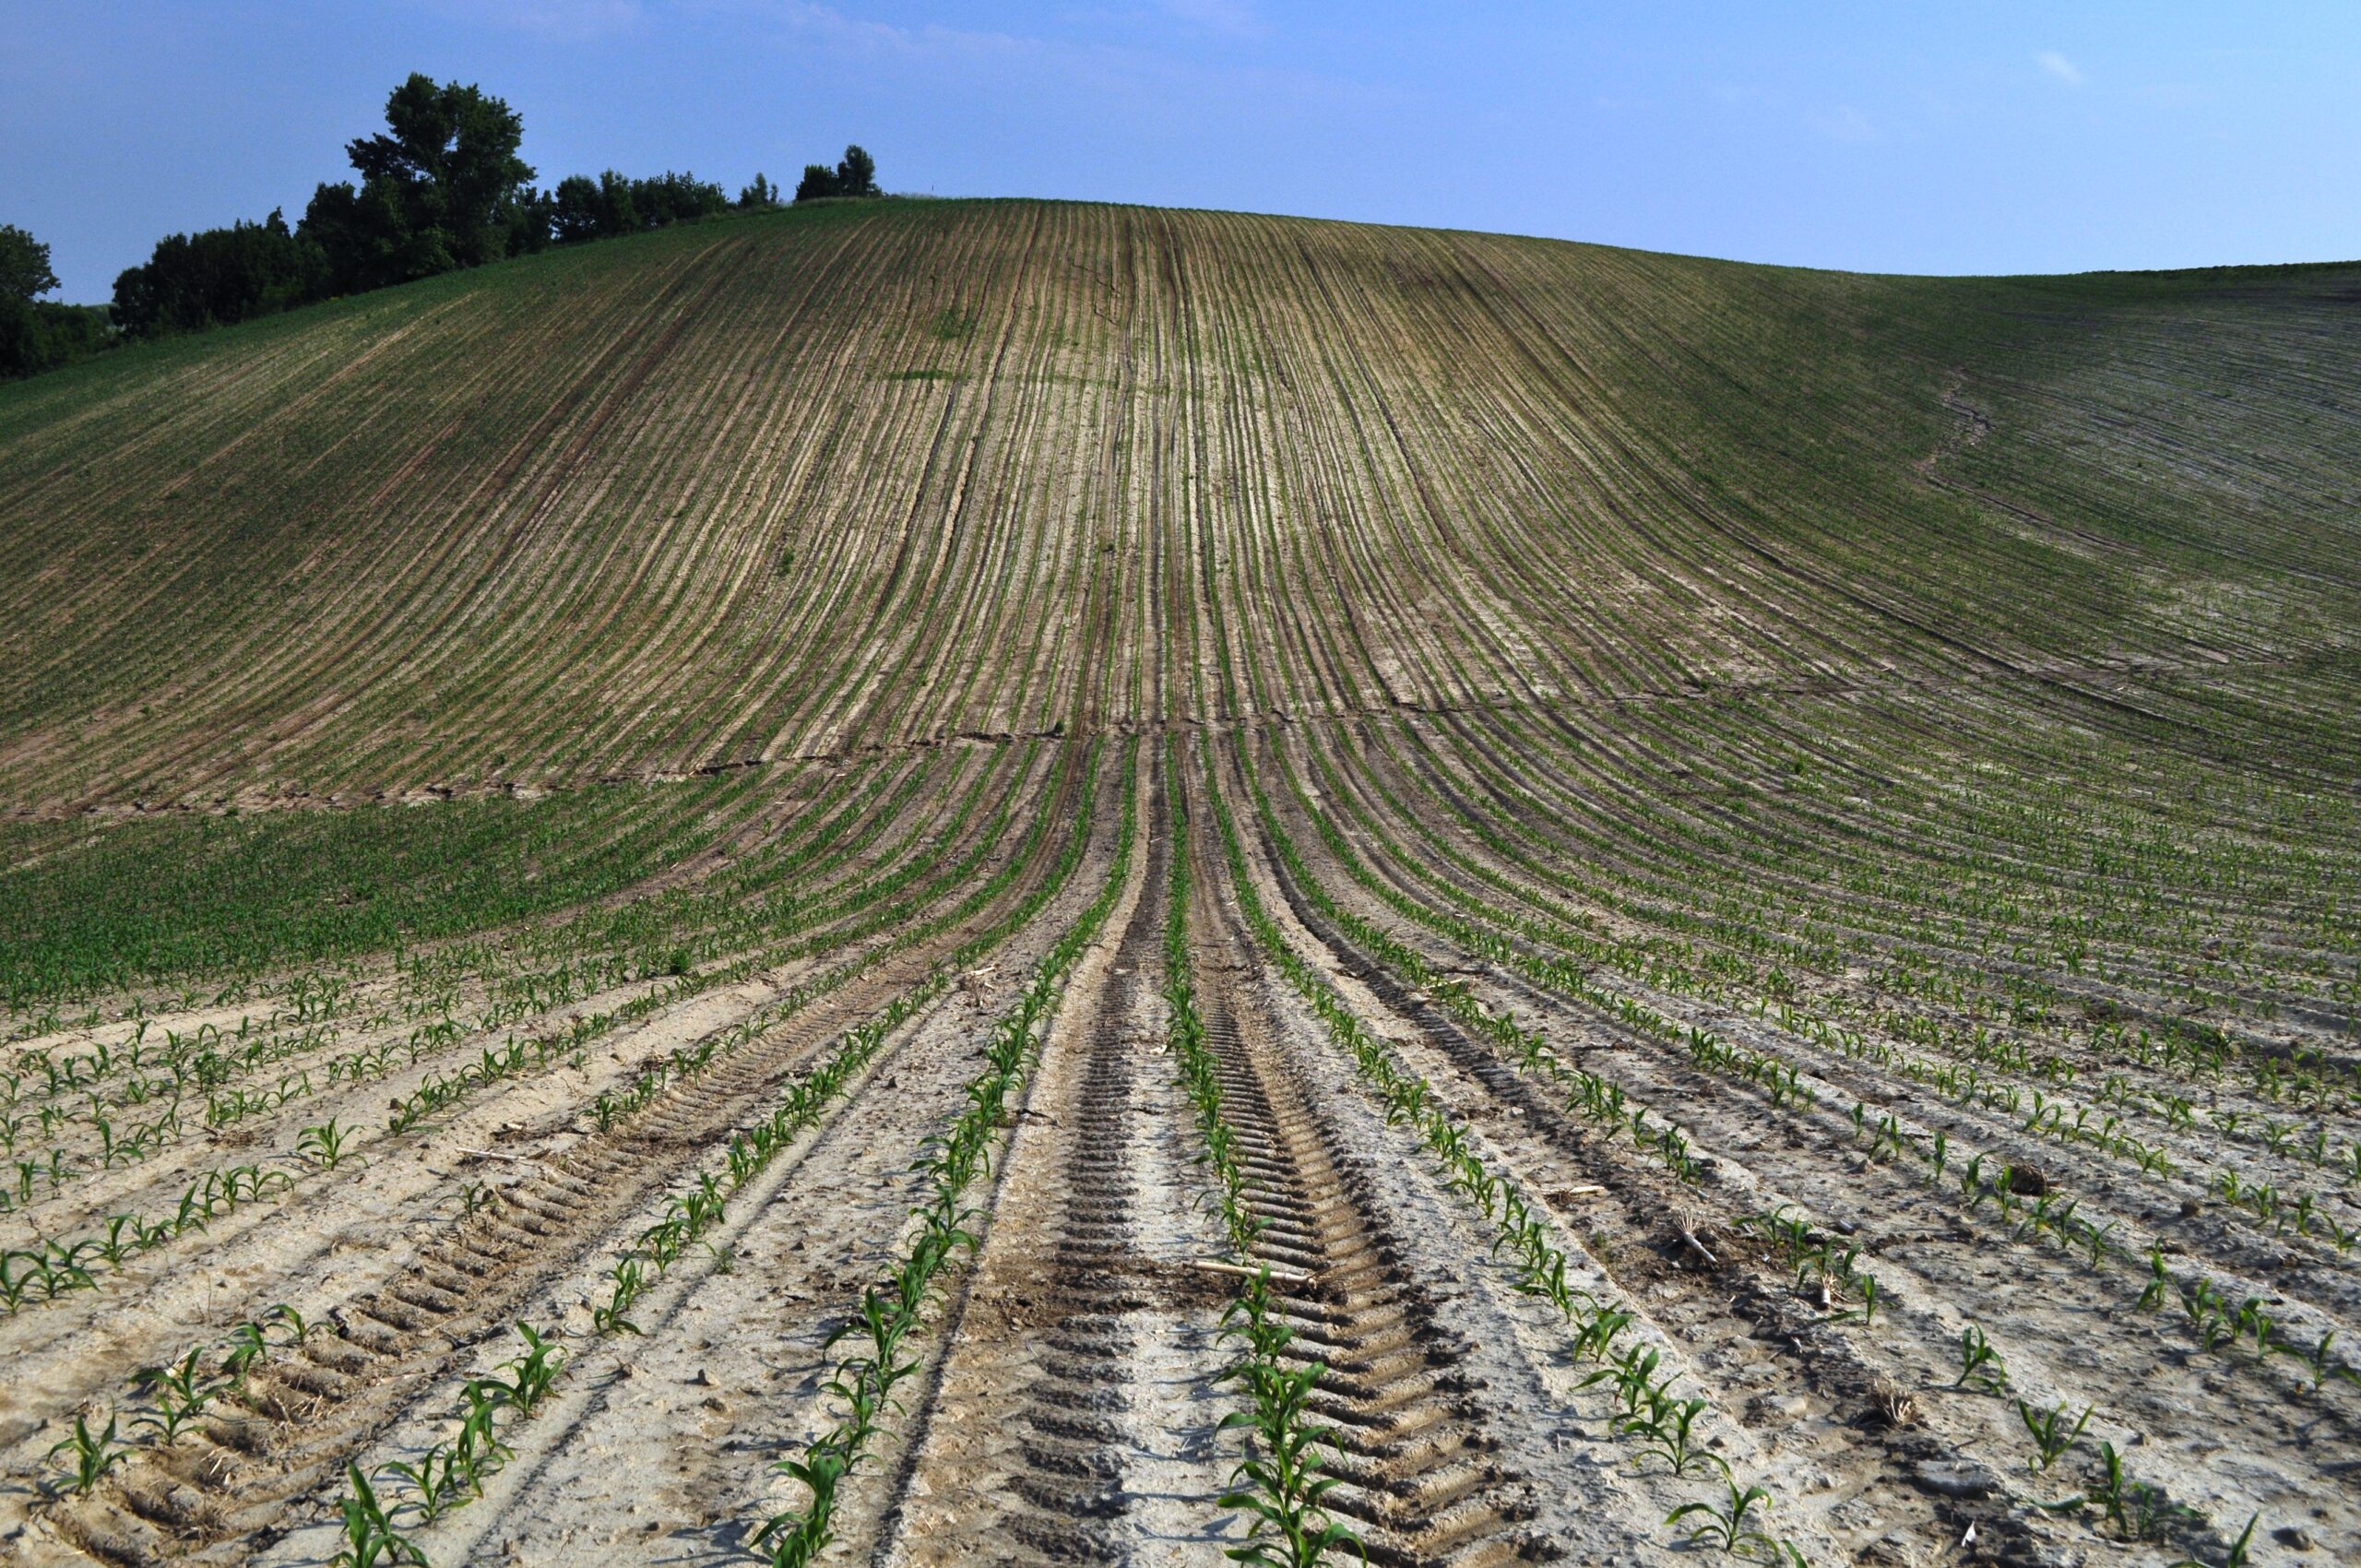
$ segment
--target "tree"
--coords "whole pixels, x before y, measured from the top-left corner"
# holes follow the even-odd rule
[[[37,296],[58,288],[49,245],[20,228],[0,225],[0,375],[21,375],[50,369],[97,351],[109,344],[104,310],[41,301]]]
[[[778,204],[778,192],[768,182],[765,175],[758,172],[752,183],[742,188],[737,203],[740,208],[769,208]]]
[[[27,303],[60,286],[51,264],[51,248],[25,230],[12,226],[0,226],[0,300]]]
[[[534,207],[533,170],[517,156],[522,138],[521,118],[504,101],[471,85],[440,84],[414,72],[386,101],[387,132],[352,141],[346,149],[360,182],[320,185],[307,209],[303,227],[326,251],[337,289],[354,291],[498,259],[519,239],[519,210]]]
[[[836,195],[855,197],[876,197],[883,195],[875,180],[875,164],[871,156],[858,145],[848,145],[836,171]]]
[[[697,180],[692,173],[669,172],[661,175],[631,182],[632,197],[644,227],[651,228],[715,216],[730,210],[730,202],[719,184]]]
[[[596,179],[583,175],[569,176],[559,183],[554,193],[552,221],[552,235],[558,244],[570,244],[634,232],[640,226],[627,179],[611,169]]]
[[[280,211],[274,210],[263,223],[238,221],[230,227],[169,236],[157,244],[148,262],[120,273],[114,286],[114,318],[123,329],[137,337],[201,330],[285,310],[324,296],[328,285],[328,259],[316,239],[291,232]]]
[[[824,164],[807,164],[793,197],[798,202],[830,197],[879,197],[884,194],[876,183],[874,160],[857,144],[847,147],[844,157],[833,170]]]
[[[622,235],[726,212],[730,205],[722,186],[679,172],[634,181],[610,169],[594,181],[587,176],[571,176],[560,182],[552,203],[552,231],[557,243],[567,244]]]
[[[553,196],[528,185],[521,188],[507,210],[506,254],[512,255],[538,253],[552,244],[555,206]]]

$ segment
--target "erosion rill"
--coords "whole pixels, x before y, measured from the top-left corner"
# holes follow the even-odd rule
[[[908,201],[753,213],[481,268],[99,359],[0,389],[0,1560],[33,1563],[754,1561],[1265,1562],[2249,1562],[2361,1558],[2361,380],[2351,267],[1953,281],[1805,273],[1502,237],[1085,205]]]

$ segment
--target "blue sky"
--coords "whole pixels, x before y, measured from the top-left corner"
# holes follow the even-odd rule
[[[735,188],[759,169],[778,180],[858,139],[873,152],[888,189],[1112,199],[1515,232],[1766,261],[1889,272],[2040,271],[2361,257],[2361,5],[1982,0],[1722,4],[1681,0],[1512,4],[1192,0],[1014,5],[718,0],[0,1],[0,218],[52,242],[67,298],[95,300],[163,233],[302,207],[317,181],[343,176],[342,143],[378,125],[386,92],[410,69],[478,82],[519,109],[543,184],[573,172],[690,170]]]

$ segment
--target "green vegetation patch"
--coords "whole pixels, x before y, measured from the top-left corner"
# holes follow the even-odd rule
[[[648,790],[599,790],[528,802],[499,798],[350,811],[285,811],[242,817],[177,816],[86,829],[79,842],[59,848],[53,825],[27,825],[7,830],[0,876],[0,1003],[12,1006],[185,977],[238,975],[479,931],[559,909],[630,886],[691,849],[705,835],[695,825],[721,786],[703,783]]]

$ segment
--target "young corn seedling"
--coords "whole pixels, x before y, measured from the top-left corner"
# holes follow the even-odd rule
[[[773,1467],[804,1486],[810,1497],[805,1511],[783,1513],[770,1519],[753,1539],[758,1549],[777,1538],[769,1559],[772,1568],[804,1568],[834,1541],[831,1521],[837,1484],[849,1470],[858,1455],[849,1455],[836,1443],[815,1444],[801,1461],[791,1458],[779,1461]]]
[[[36,1282],[35,1269],[42,1261],[39,1254],[18,1251],[0,1252],[0,1302],[12,1315],[19,1310],[32,1285]]]
[[[494,1473],[513,1455],[513,1450],[499,1441],[495,1420],[503,1400],[479,1382],[463,1384],[462,1396],[467,1406],[458,1433],[452,1444],[452,1463],[458,1477],[474,1495],[481,1496],[484,1480]]]
[[[1708,1463],[1721,1466],[1726,1475],[1728,1467],[1722,1458],[1699,1445],[1692,1431],[1696,1420],[1708,1408],[1708,1402],[1700,1396],[1683,1400],[1666,1400],[1655,1405],[1645,1416],[1628,1419],[1618,1424],[1621,1433],[1639,1437],[1643,1456],[1652,1455],[1666,1459],[1674,1477],[1686,1475],[1692,1467]]]
[[[220,1365],[225,1375],[243,1392],[252,1367],[267,1360],[269,1346],[263,1324],[255,1321],[239,1324],[231,1331]]]
[[[1873,1326],[1881,1288],[1874,1276],[1856,1272],[1847,1281],[1859,1296],[1860,1305],[1857,1309],[1840,1313],[1833,1322],[1848,1322],[1857,1318],[1865,1326]]]
[[[611,1301],[592,1310],[594,1331],[603,1335],[620,1332],[641,1336],[644,1332],[624,1315],[633,1301],[646,1289],[645,1266],[637,1257],[627,1257],[618,1261],[613,1269]]]
[[[1579,1327],[1573,1348],[1574,1359],[1578,1361],[1584,1359],[1605,1360],[1609,1357],[1614,1338],[1634,1321],[1633,1314],[1627,1311],[1599,1308],[1594,1302],[1592,1315]]]
[[[2046,1471],[2078,1442],[2094,1412],[2094,1408],[2088,1406],[2070,1429],[2065,1423],[2066,1407],[2062,1405],[2047,1411],[2038,1410],[2024,1400],[2019,1398],[2014,1405],[2022,1421],[2036,1445],[2036,1456],[2028,1464],[2035,1471]]]
[[[1247,1429],[1252,1437],[1247,1455],[1237,1465],[1217,1506],[1245,1510],[1253,1518],[1248,1543],[1224,1552],[1229,1559],[1267,1568],[1310,1568],[1328,1551],[1343,1544],[1358,1544],[1348,1528],[1320,1513],[1320,1498],[1338,1482],[1336,1478],[1320,1474],[1323,1446],[1335,1443],[1335,1431],[1307,1420],[1309,1398],[1326,1368],[1317,1360],[1291,1368],[1282,1365],[1267,1344],[1258,1342],[1224,1377],[1245,1384],[1253,1408],[1232,1412],[1220,1422],[1222,1430]],[[1279,1336],[1287,1331],[1272,1322]]]
[[[2260,1298],[2248,1298],[2240,1307],[2236,1319],[2236,1326],[2252,1335],[2255,1341],[2257,1360],[2266,1359],[2276,1344],[2276,1324],[2267,1312]]]
[[[1961,1340],[1961,1371],[1952,1386],[1957,1389],[1973,1385],[1984,1392],[1998,1393],[2007,1385],[2006,1369],[1997,1350],[1993,1348],[1980,1325],[1970,1324],[1964,1330]]]
[[[2149,1258],[2151,1272],[2149,1279],[2138,1301],[2138,1309],[2144,1312],[2157,1310],[2170,1291],[2171,1277],[2165,1261],[2162,1242],[2153,1243]]]
[[[1635,1413],[1652,1384],[1653,1375],[1660,1361],[1660,1352],[1652,1347],[1638,1346],[1615,1358],[1607,1365],[1586,1375],[1576,1386],[1584,1388],[1602,1382],[1614,1384],[1617,1391],[1621,1417]]]
[[[278,1303],[266,1313],[262,1321],[267,1324],[278,1324],[285,1326],[290,1336],[288,1344],[299,1348],[306,1344],[310,1334],[319,1330],[323,1325],[308,1322],[299,1311],[285,1303]]]
[[[77,1495],[87,1494],[113,1469],[129,1460],[130,1447],[119,1441],[117,1415],[111,1409],[103,1431],[92,1433],[87,1414],[77,1412],[72,1433],[49,1450],[49,1458],[67,1453],[73,1475],[67,1488]]]
[[[350,1156],[350,1129],[341,1128],[337,1118],[332,1117],[325,1124],[303,1127],[299,1136],[296,1151],[298,1158],[313,1159],[322,1171],[333,1171]]]
[[[2235,1343],[2241,1331],[2241,1324],[2208,1277],[2201,1277],[2184,1297],[2183,1303],[2186,1315],[2203,1349],[2210,1353]]]
[[[379,1565],[412,1564],[423,1566],[427,1561],[423,1553],[395,1528],[370,1482],[356,1464],[348,1463],[348,1491],[339,1504],[344,1546],[331,1562],[331,1568],[375,1568]]]
[[[477,1381],[483,1388],[516,1409],[520,1416],[529,1416],[546,1396],[565,1362],[564,1348],[527,1324],[519,1321],[515,1327],[527,1347],[527,1353],[502,1365],[499,1371],[510,1374],[505,1382],[496,1376]]]
[[[2338,1331],[2331,1330],[2323,1333],[2308,1351],[2299,1350],[2291,1345],[2281,1343],[2275,1346],[2281,1352],[2296,1358],[2312,1374],[2311,1391],[2317,1395],[2330,1377],[2341,1377],[2350,1381],[2361,1381],[2349,1370],[2331,1363],[2331,1350]]]
[[[915,1277],[908,1272],[903,1277],[906,1291],[896,1299],[872,1289],[864,1293],[860,1315],[833,1332],[823,1347],[829,1348],[865,1330],[870,1341],[868,1357],[857,1363],[871,1385],[859,1396],[880,1410],[898,1409],[892,1397],[892,1389],[917,1370],[917,1361],[900,1357],[901,1345],[915,1324],[924,1301],[909,1290]]]
[[[449,1505],[459,1499],[465,1483],[451,1448],[439,1443],[427,1450],[415,1465],[398,1461],[389,1463],[386,1468],[406,1483],[409,1494],[405,1501],[416,1510],[419,1523],[432,1525]]]
[[[134,1384],[154,1404],[154,1408],[136,1416],[136,1423],[153,1430],[160,1445],[171,1446],[182,1431],[199,1418],[217,1392],[226,1384],[210,1382],[200,1372],[204,1348],[193,1346],[177,1364],[146,1368],[134,1376]]]
[[[2101,1442],[2102,1477],[2088,1492],[2088,1501],[2103,1508],[2106,1520],[2124,1542],[2161,1541],[2174,1528],[2202,1520],[2198,1511],[2172,1503],[2161,1490],[2128,1479],[2120,1455],[2110,1442]]]
[[[95,1243],[99,1253],[112,1268],[119,1268],[125,1257],[136,1245],[138,1233],[136,1217],[128,1214],[118,1214],[110,1217],[105,1236]]]
[[[1665,1519],[1667,1526],[1679,1526],[1685,1518],[1700,1521],[1684,1531],[1684,1539],[1691,1546],[1710,1546],[1726,1553],[1762,1551],[1778,1555],[1778,1546],[1751,1517],[1756,1508],[1770,1502],[1770,1492],[1759,1486],[1739,1487],[1736,1479],[1726,1478],[1726,1502],[1722,1506],[1708,1503],[1692,1503],[1675,1509]]]

